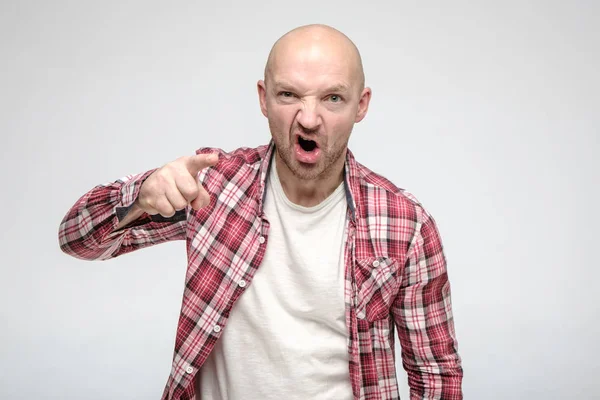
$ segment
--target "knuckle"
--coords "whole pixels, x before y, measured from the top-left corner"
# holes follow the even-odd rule
[[[197,187],[197,185],[191,184],[186,184],[181,189],[181,193],[182,195],[186,200],[190,201],[194,199],[199,196],[199,191]]]
[[[169,180],[171,176],[171,171],[168,165],[159,170],[156,177],[158,182],[161,184],[163,184]]]
[[[182,199],[177,201],[173,204],[175,209],[177,210],[181,210],[185,209],[188,204],[185,200]]]
[[[175,212],[169,201],[165,198],[164,197],[159,199],[156,203],[155,209],[159,212],[162,216],[167,217],[173,216]]]

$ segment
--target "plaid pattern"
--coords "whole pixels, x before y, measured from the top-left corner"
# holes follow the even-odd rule
[[[399,399],[395,367],[394,334],[396,328],[401,344],[403,365],[408,374],[411,399],[462,399],[461,385],[463,373],[454,329],[448,277],[441,241],[434,221],[414,197],[358,163],[349,150],[345,166],[345,184],[348,203],[348,231],[345,240],[346,279],[345,294],[350,378],[355,399]],[[245,288],[237,284],[243,279],[249,285],[264,256],[269,234],[269,224],[263,212],[265,185],[273,149],[273,143],[253,149],[244,148],[228,153],[218,149],[201,148],[197,153],[220,152],[218,165],[200,172],[199,177],[212,198],[210,204],[197,212],[189,207],[170,218],[144,215],[128,228],[112,232],[137,197],[142,183],[153,171],[126,177],[115,182],[96,187],[79,199],[63,219],[59,232],[60,246],[65,253],[87,260],[108,259],[148,246],[171,240],[187,240],[188,266],[171,370],[162,399],[190,400],[195,398],[193,377],[207,358],[226,325],[231,309]]]

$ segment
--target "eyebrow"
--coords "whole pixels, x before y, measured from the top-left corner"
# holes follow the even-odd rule
[[[347,85],[340,83],[331,86],[326,89],[325,92],[329,93],[336,92],[348,92],[350,89]],[[283,81],[276,81],[274,86],[278,88],[286,90],[295,91],[296,89],[293,85]]]
[[[349,87],[346,85],[342,84],[338,84],[330,87],[325,91],[330,92],[345,92],[349,91]]]

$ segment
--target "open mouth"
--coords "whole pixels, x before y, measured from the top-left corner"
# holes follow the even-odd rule
[[[303,138],[302,136],[298,135],[298,143],[302,149],[303,150],[307,152],[311,152],[317,148],[318,147],[316,142],[312,140]]]
[[[320,158],[321,154],[321,150],[317,141],[309,139],[301,134],[296,134],[297,142],[294,147],[295,149],[295,154],[297,161],[298,161],[307,167],[310,165],[316,165]]]

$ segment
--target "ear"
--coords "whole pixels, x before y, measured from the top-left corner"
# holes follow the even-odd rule
[[[268,117],[266,101],[266,85],[264,81],[260,79],[257,83],[257,87],[259,99],[260,107],[262,112],[265,117]]]
[[[366,116],[368,109],[372,93],[370,88],[367,87],[363,89],[360,97],[356,116],[355,121],[357,123],[361,121]]]

